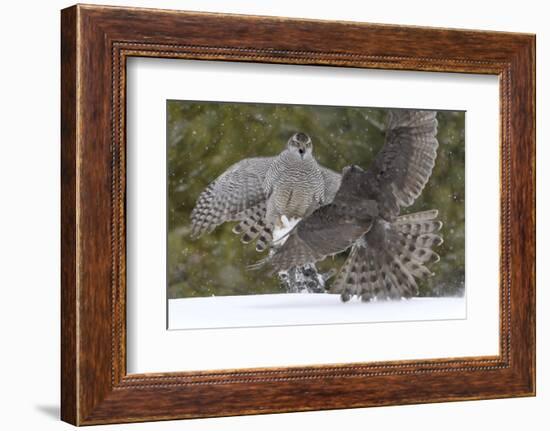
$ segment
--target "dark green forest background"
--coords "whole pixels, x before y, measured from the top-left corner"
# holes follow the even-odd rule
[[[253,244],[243,245],[237,236],[230,231],[235,223],[227,223],[197,240],[190,240],[190,214],[199,195],[206,186],[235,162],[248,157],[277,155],[283,150],[290,135],[297,131],[305,132],[312,137],[314,155],[319,163],[339,172],[347,165],[354,164],[367,168],[384,141],[383,127],[387,109],[368,108],[176,101],[167,101],[167,158],[168,186],[167,281],[169,298],[221,295],[235,295],[282,292],[277,277],[246,269],[247,265],[255,262],[264,255],[257,253]],[[424,296],[445,296],[464,294],[465,196],[465,113],[461,111],[440,111],[437,116],[439,124],[438,130],[439,148],[434,172],[423,193],[412,207],[404,209],[403,213],[437,208],[443,224],[442,233],[444,244],[436,249],[442,258],[439,263],[430,265],[436,275],[419,283],[420,294]],[[343,254],[318,264],[321,270],[340,267],[347,255]]]

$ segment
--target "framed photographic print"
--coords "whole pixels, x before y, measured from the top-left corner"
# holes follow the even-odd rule
[[[79,5],[62,11],[62,420],[79,425],[525,396],[535,394],[535,248],[534,35]]]

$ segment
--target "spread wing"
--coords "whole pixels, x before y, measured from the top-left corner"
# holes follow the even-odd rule
[[[401,207],[406,207],[411,205],[421,193],[430,177],[434,166],[438,147],[436,111],[406,110],[391,110],[388,114],[386,124],[386,136],[384,145],[369,168],[377,184],[377,200],[382,205],[381,212],[387,216],[397,216]]]
[[[351,214],[349,207],[334,202],[316,210],[313,214],[301,221],[297,225],[289,235],[284,244],[271,256],[254,265],[258,268],[268,264],[272,272],[288,270],[289,268],[323,260],[328,256],[344,251],[349,247],[371,227],[372,218],[358,215],[362,208],[356,207]]]
[[[265,200],[263,184],[268,167],[274,162],[275,156],[265,158],[252,158],[244,159],[234,164],[209,185],[200,195],[191,214],[192,226],[192,237],[198,237],[205,233],[210,232],[217,226],[227,221],[240,220],[245,217],[246,211]]]

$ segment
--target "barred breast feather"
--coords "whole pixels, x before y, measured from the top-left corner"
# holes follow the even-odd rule
[[[224,222],[235,221],[239,222],[233,229],[234,233],[240,235],[242,242],[247,243],[255,241],[257,251],[261,252],[267,249],[272,241],[274,225],[284,216],[288,218],[301,218],[308,215],[320,206],[332,200],[340,183],[340,174],[319,165],[313,157],[303,158],[286,148],[277,156],[273,157],[244,159],[231,166],[216,179],[201,193],[191,214],[192,228],[192,237],[197,238],[212,231]]]
[[[278,217],[285,216],[289,218],[301,218],[311,213],[314,209],[318,208],[325,198],[325,188],[324,179],[319,166],[314,158],[303,160],[287,149],[273,162],[266,175],[264,190],[268,196],[267,209],[267,219],[275,222]]]

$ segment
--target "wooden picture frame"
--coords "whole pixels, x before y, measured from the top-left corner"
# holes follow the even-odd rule
[[[62,11],[61,41],[62,173],[62,235],[61,416],[64,421],[78,425],[346,408],[535,395],[535,35],[371,24],[78,5]],[[401,70],[455,72],[498,75],[500,84],[501,215],[500,230],[500,354],[496,356],[235,370],[144,374],[126,373],[125,146],[126,59],[133,56],[312,65]]]

